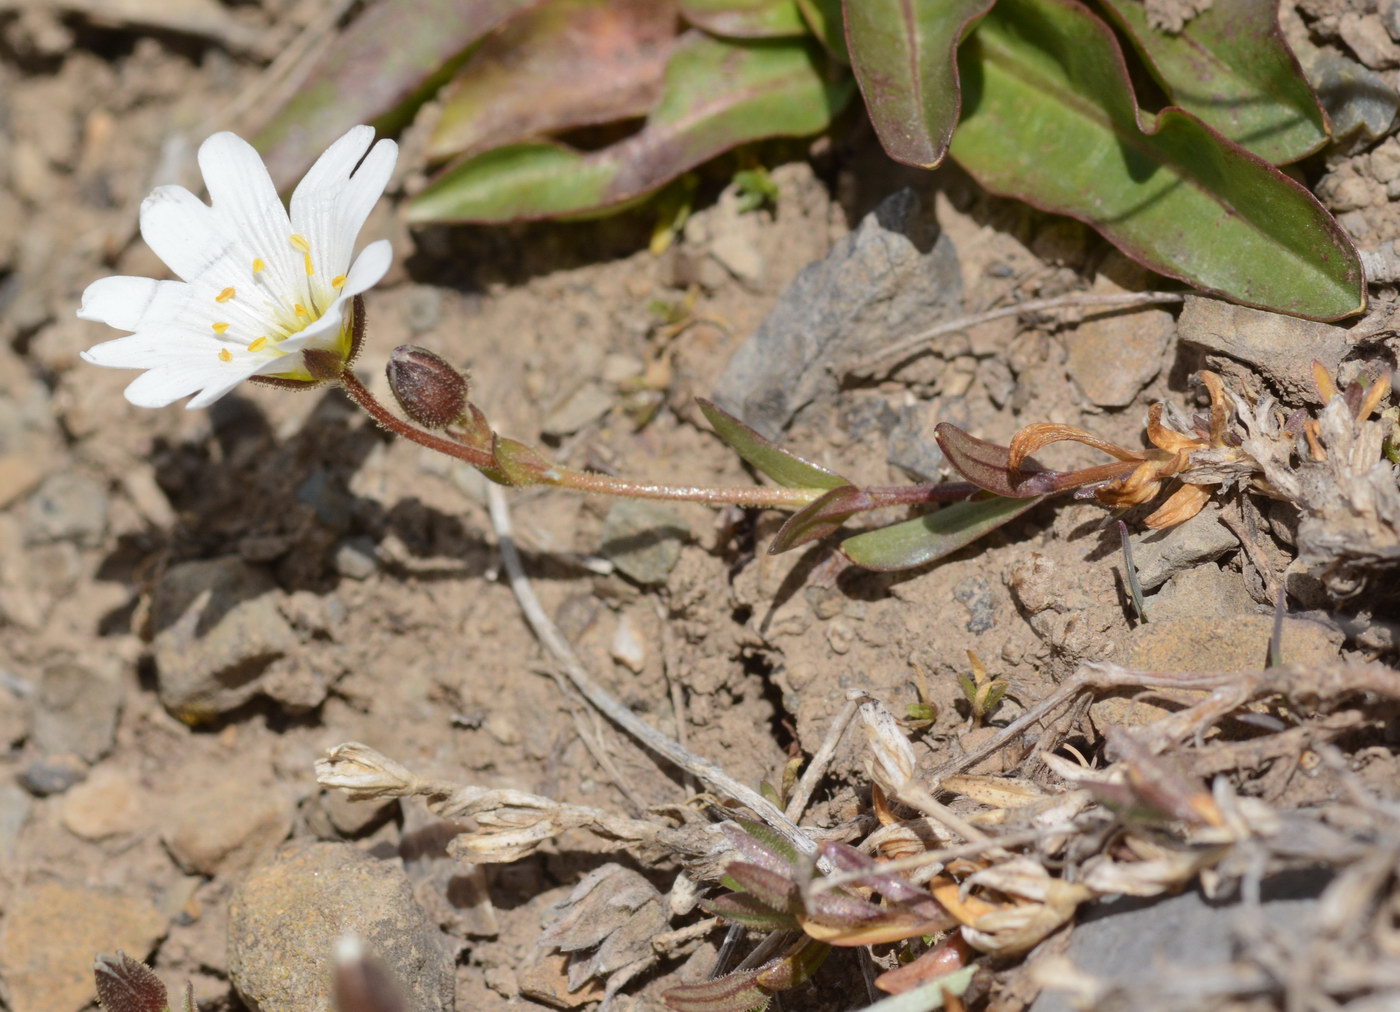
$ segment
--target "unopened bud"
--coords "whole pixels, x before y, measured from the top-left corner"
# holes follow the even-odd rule
[[[421,347],[403,345],[393,350],[386,370],[390,387],[404,413],[417,424],[429,429],[441,429],[458,420],[467,409],[468,384],[464,375],[439,356]]]

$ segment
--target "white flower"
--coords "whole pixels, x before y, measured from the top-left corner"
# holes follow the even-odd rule
[[[217,133],[203,142],[197,155],[212,207],[181,186],[159,186],[141,205],[140,223],[143,239],[181,281],[118,276],[96,281],[85,290],[77,316],[132,333],[84,351],[84,360],[102,366],[145,369],[125,390],[126,399],[139,406],[161,407],[197,391],[188,408],[206,407],[247,378],[260,376],[312,382],[300,352],[309,348],[327,349],[345,361],[352,351],[353,298],[377,283],[389,268],[393,254],[387,239],[369,244],[351,264],[355,237],[387,184],[398,154],[395,143],[386,139],[372,146],[373,128],[357,125],[324,152],[296,188],[288,214],[256,149],[232,133]]]

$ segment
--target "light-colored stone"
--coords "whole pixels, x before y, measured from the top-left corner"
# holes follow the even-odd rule
[[[293,812],[291,802],[275,789],[233,776],[216,785],[204,785],[187,795],[177,808],[178,813],[166,839],[170,852],[184,870],[210,876],[218,874],[236,874],[250,867],[285,839],[292,828]]]
[[[1148,309],[1136,312],[1130,317],[1107,315],[1087,320],[1066,338],[1068,374],[1092,403],[1105,407],[1124,407],[1132,403],[1137,394],[1154,379],[1162,367],[1164,354],[1175,333],[1175,319],[1171,313],[1161,310]]]
[[[90,1007],[94,994],[92,967],[94,956],[120,949],[137,958],[145,958],[165,932],[166,921],[147,899],[87,886],[50,881],[18,889],[0,927],[0,980],[10,1012],[76,1012]]]
[[[92,841],[133,833],[143,827],[146,808],[138,785],[129,773],[114,768],[100,768],[93,771],[87,780],[76,785],[63,795],[61,813],[62,824],[76,836]]]

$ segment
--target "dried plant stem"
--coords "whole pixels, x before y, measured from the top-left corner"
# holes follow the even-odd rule
[[[694,776],[710,788],[746,806],[803,853],[816,854],[816,844],[798,829],[795,823],[756,791],[735,780],[714,764],[692,753],[642,720],[595,682],[564,637],[545,612],[533,591],[512,537],[509,510],[503,491],[493,484],[489,489],[490,514],[501,549],[503,565],[511,588],[534,633],[563,669],[569,680],[591,705],[654,752]]]
[[[856,713],[860,703],[859,698],[848,701],[832,723],[825,738],[796,785],[786,808],[786,816],[794,821],[801,818],[817,786],[823,778],[842,736]]]
[[[1184,293],[1154,292],[1107,294],[1085,292],[1025,302],[963,317],[937,325],[918,334],[889,346],[867,357],[847,363],[840,370],[842,375],[863,373],[889,360],[901,358],[921,349],[930,342],[940,337],[999,319],[1024,313],[1048,311],[1066,308],[1121,309],[1156,304],[1183,302]]]

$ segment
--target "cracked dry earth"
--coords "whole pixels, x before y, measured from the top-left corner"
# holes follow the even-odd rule
[[[136,410],[120,397],[130,375],[83,366],[77,353],[103,336],[72,316],[82,287],[102,275],[160,273],[134,232],[138,202],[155,182],[194,182],[192,156],[212,110],[256,77],[260,56],[210,39],[37,4],[0,10],[0,746],[0,999],[15,1012],[76,1012],[92,1002],[91,958],[119,949],[148,960],[173,990],[190,980],[201,1009],[303,1009],[324,1008],[318,982],[290,969],[338,925],[354,925],[402,976],[413,1009],[581,1008],[601,997],[600,981],[571,982],[567,957],[538,941],[562,902],[591,874],[634,892],[643,940],[699,920],[665,905],[678,866],[625,856],[580,830],[513,864],[471,866],[446,855],[452,832],[417,802],[354,803],[316,786],[311,763],[335,743],[361,740],[426,776],[512,789],[635,816],[689,803],[697,787],[562,693],[505,584],[482,479],[469,468],[388,438],[339,395],[245,388],[203,412]],[[407,229],[388,199],[363,234],[394,240],[396,268],[368,297],[369,331],[359,373],[381,393],[389,350],[416,342],[473,371],[473,397],[501,432],[547,446],[563,462],[633,476],[730,485],[754,480],[706,428],[693,398],[711,395],[798,452],[862,482],[895,483],[947,473],[931,431],[942,420],[1001,443],[1027,421],[1057,420],[1136,447],[1153,400],[1193,412],[1205,402],[1192,374],[1212,367],[1241,395],[1308,404],[1313,357],[1346,380],[1395,364],[1394,287],[1380,270],[1369,317],[1345,327],[1285,320],[1204,300],[1107,314],[1013,316],[960,332],[876,375],[841,375],[847,364],[945,319],[1033,298],[1154,288],[1153,279],[1081,226],[984,195],[954,168],[919,175],[888,163],[865,128],[837,140],[779,152],[777,207],[747,214],[721,179],[665,255],[648,253],[646,216],[513,230]],[[1345,601],[1308,574],[1291,574],[1290,517],[1225,495],[1180,529],[1153,533],[1128,519],[1151,621],[1132,617],[1118,531],[1094,503],[1044,505],[942,563],[900,575],[842,569],[828,545],[766,555],[781,515],[622,503],[526,489],[511,493],[515,527],[537,594],[594,676],[626,706],[746,784],[780,783],[789,760],[814,754],[853,688],[869,691],[898,715],[924,691],[941,716],[914,744],[927,771],[973,749],[995,729],[973,727],[959,683],[972,653],[1011,688],[992,724],[1013,720],[1088,660],[1162,671],[1256,671],[1267,664],[1276,583],[1286,585],[1285,660],[1304,666],[1395,656],[1396,570],[1368,569]],[[1394,727],[1378,709],[1339,739],[1347,776],[1307,752],[1237,748],[1217,772],[1279,810],[1323,809],[1358,783],[1388,805],[1398,797]],[[1387,126],[1326,166],[1320,189],[1376,266],[1393,265],[1400,159]],[[1107,728],[1144,726],[1181,702],[1125,690],[1076,709],[1046,734],[1093,760]],[[870,811],[862,740],[846,735],[803,823],[830,830]],[[1364,49],[1366,6],[1308,0],[1296,13],[1317,43],[1361,60],[1390,88],[1400,59]],[[666,986],[710,973],[723,932],[685,940],[622,990],[614,1009],[656,1009]],[[868,1004],[861,963],[848,949],[782,1007],[834,1011]],[[235,39],[284,26],[293,5],[271,0],[218,7]],[[1022,750],[1002,750],[978,768],[1054,778]],[[1036,993],[1023,978],[1000,982],[996,1007],[1021,1008]],[[1058,467],[1097,462],[1091,452],[1057,448],[1046,457]]]

